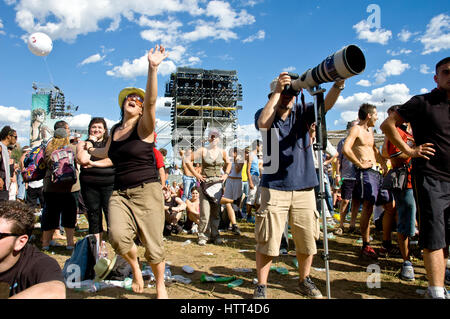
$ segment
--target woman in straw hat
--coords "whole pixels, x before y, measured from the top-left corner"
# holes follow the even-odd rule
[[[156,124],[155,116],[157,95],[157,71],[160,64],[168,55],[164,47],[158,46],[149,50],[148,57],[149,64],[146,91],[138,88],[124,88],[119,95],[119,102],[122,117],[120,122],[112,127],[109,139],[104,148],[94,148],[91,143],[85,141],[85,151],[81,153],[78,159],[82,165],[91,165],[96,163],[89,160],[90,155],[100,158],[109,157],[116,169],[114,185],[114,190],[109,203],[109,240],[116,253],[122,256],[131,266],[133,274],[132,290],[137,293],[142,293],[144,289],[144,283],[137,257],[137,248],[134,242],[136,236],[145,247],[145,256],[152,268],[156,281],[157,298],[168,298],[164,282],[165,256],[163,241],[164,215],[164,201],[161,186],[158,181],[158,175],[154,152],[154,132]]]

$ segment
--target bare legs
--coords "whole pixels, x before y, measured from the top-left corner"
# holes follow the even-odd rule
[[[133,275],[132,288],[133,292],[138,293],[143,293],[144,289],[144,282],[142,274],[137,257],[137,247],[133,243],[133,245],[129,252],[122,256],[130,265],[132,269]],[[155,276],[156,283],[157,299],[167,299],[168,297],[166,289],[164,280],[165,262],[161,262],[159,263],[150,265]]]

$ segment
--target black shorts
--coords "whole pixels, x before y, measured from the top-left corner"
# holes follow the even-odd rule
[[[354,187],[355,187],[356,180],[354,180],[344,179],[341,186],[341,198],[345,200],[351,200]]]
[[[429,176],[425,176],[416,173],[412,175],[413,179],[413,186],[419,223],[419,243],[422,248],[433,250],[445,248],[450,244],[450,182],[441,181]]]

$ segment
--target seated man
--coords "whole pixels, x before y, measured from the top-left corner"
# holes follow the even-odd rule
[[[28,244],[28,240],[31,235],[34,225],[34,211],[26,205],[22,203],[9,201],[0,203],[0,283],[7,283],[9,286],[9,296],[13,298],[28,299],[65,299],[66,293],[64,281],[61,269],[56,260],[39,251],[35,246]]]
[[[172,192],[166,188],[163,189],[164,199],[165,217],[165,221],[164,236],[169,236],[173,231],[176,235],[181,232],[183,228],[182,226],[178,224],[183,212],[186,208],[186,204],[180,198],[176,196],[172,196]]]

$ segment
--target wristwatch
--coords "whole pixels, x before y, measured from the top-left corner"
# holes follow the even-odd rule
[[[341,91],[345,88],[345,84],[343,84],[340,86],[336,85],[336,83],[332,86],[335,88]]]

